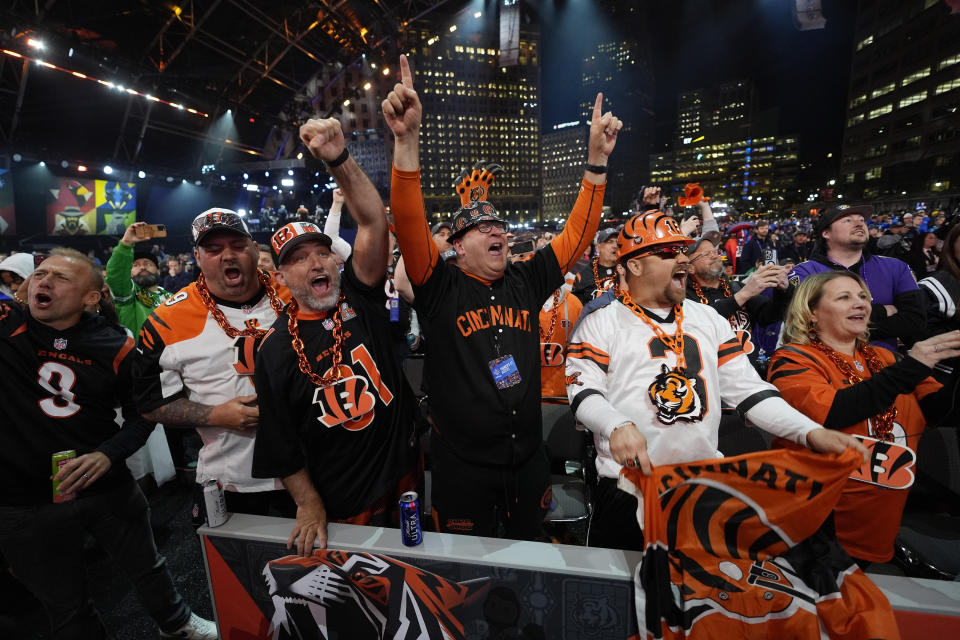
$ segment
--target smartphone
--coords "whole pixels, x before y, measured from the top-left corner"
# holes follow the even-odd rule
[[[772,249],[765,249],[764,252],[763,265],[771,264],[776,265],[778,264],[777,259],[776,251]]]
[[[151,225],[149,224],[134,228],[138,238],[158,238],[167,237],[167,233],[165,225],[161,224],[155,224]]]
[[[535,240],[527,240],[515,243],[509,247],[512,255],[521,255],[535,251]]]

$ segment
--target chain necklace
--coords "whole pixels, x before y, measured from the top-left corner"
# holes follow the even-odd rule
[[[592,261],[592,274],[594,278],[595,284],[595,289],[598,291],[602,291],[601,286],[601,280],[598,269],[599,265],[599,258],[597,255]],[[617,276],[614,274],[614,278]]]
[[[538,329],[541,343],[549,343],[553,336],[558,318],[561,289],[558,288],[553,295],[553,306],[550,313],[549,331],[545,334],[542,327],[538,325]]]
[[[246,337],[261,338],[267,333],[268,329],[249,328],[240,330],[230,325],[224,314],[213,300],[206,285],[205,276],[201,273],[196,282],[197,292],[208,311],[229,338]],[[283,304],[272,283],[271,277],[265,271],[257,269],[258,278],[265,290],[272,308],[278,317],[283,313]]]
[[[344,340],[342,329],[342,316],[341,307],[345,299],[341,290],[332,318],[334,344],[332,352],[332,363],[329,375],[321,376],[313,371],[304,351],[304,345],[300,336],[297,317],[299,306],[295,298],[291,299],[286,311],[288,318],[288,331],[291,336],[291,344],[297,356],[300,371],[306,375],[316,387],[326,387],[342,379],[341,363]]]
[[[693,290],[698,297],[701,303],[709,305],[709,301],[703,293],[700,285],[695,278],[689,278],[689,281]],[[725,298],[730,297],[733,295],[730,287],[726,279],[721,276],[719,280],[720,286]]]
[[[854,384],[864,380],[844,358],[836,351],[821,341],[817,336],[810,341],[811,346],[825,354],[843,375]],[[874,416],[874,433],[879,440],[893,441],[892,431],[894,419],[898,413],[894,404],[890,407]],[[867,344],[858,344],[857,349],[862,353],[867,365],[867,369],[873,374],[883,369],[883,365],[873,348]]]
[[[684,337],[682,329],[683,312],[682,304],[674,305],[673,309],[675,316],[676,328],[674,337],[668,336],[658,324],[649,318],[642,308],[633,301],[629,293],[621,292],[618,298],[624,305],[630,309],[646,323],[664,344],[668,348],[676,355],[677,361],[676,369],[682,373],[686,366],[684,351]]]

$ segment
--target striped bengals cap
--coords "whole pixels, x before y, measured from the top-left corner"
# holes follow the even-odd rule
[[[649,211],[637,214],[630,218],[621,230],[618,240],[618,258],[621,259],[645,252],[659,246],[670,244],[679,244],[688,245],[694,243],[693,239],[683,234],[675,220],[670,216],[660,211]]]
[[[282,264],[285,258],[296,245],[306,240],[313,240],[318,241],[329,249],[332,247],[332,240],[315,224],[311,222],[290,222],[275,232],[271,238],[271,246],[277,265]]]

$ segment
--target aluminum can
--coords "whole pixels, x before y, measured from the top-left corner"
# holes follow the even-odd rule
[[[408,491],[401,495],[399,500],[400,518],[400,524],[402,543],[406,546],[416,546],[422,543],[423,538],[420,514],[420,501],[417,493],[413,491]]]
[[[192,513],[194,526],[200,526],[207,525],[211,527],[216,527],[225,523],[229,515],[226,510],[223,488],[219,480],[209,480],[198,486],[197,493]]]
[[[51,459],[52,461],[51,467],[52,477],[55,477],[61,468],[65,465],[67,461],[77,457],[76,450],[67,450],[53,454]],[[75,494],[61,495],[58,491],[60,481],[53,481],[52,486],[52,490],[53,502],[60,503],[72,500],[76,497]]]

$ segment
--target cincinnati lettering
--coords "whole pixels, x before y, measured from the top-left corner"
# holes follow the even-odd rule
[[[659,491],[660,495],[674,488],[679,483],[700,475],[701,472],[720,473],[732,473],[754,482],[763,483],[772,489],[781,488],[786,491],[795,494],[806,494],[806,499],[810,500],[822,491],[823,485],[818,481],[811,481],[807,476],[787,469],[783,469],[783,475],[779,474],[774,466],[767,463],[761,463],[754,469],[748,469],[747,460],[714,464],[692,464],[674,467],[673,472],[677,475],[667,474],[663,475],[661,479],[662,486]]]
[[[498,305],[490,305],[490,306],[468,311],[457,317],[456,322],[461,334],[466,337],[476,332],[494,327],[503,326],[517,328],[527,331],[532,331],[529,320],[529,311]]]
[[[59,360],[74,362],[74,363],[86,365],[92,365],[92,360],[78,358],[73,355],[61,352],[55,352],[43,350],[38,350],[37,355],[41,358],[51,358]]]

